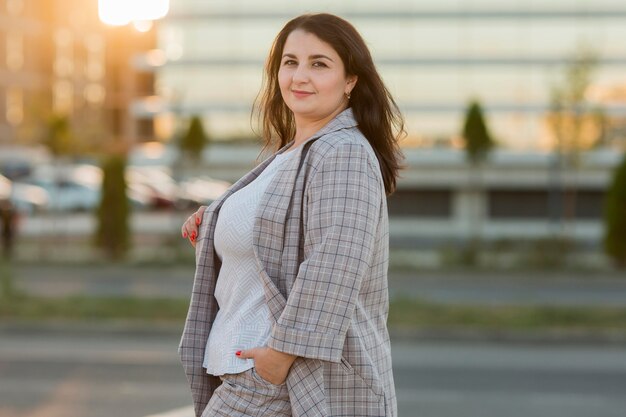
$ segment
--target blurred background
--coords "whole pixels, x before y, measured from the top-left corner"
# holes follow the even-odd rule
[[[407,135],[401,141],[407,167],[388,201],[390,229],[390,330],[400,416],[625,416],[626,404],[626,45],[626,4],[617,0],[554,0],[550,2],[508,0],[372,1],[130,0],[0,0],[0,230],[2,241],[0,309],[0,416],[191,416],[191,397],[176,353],[194,275],[194,249],[179,236],[182,222],[201,205],[208,205],[270,153],[262,151],[251,109],[262,82],[263,64],[275,35],[290,18],[305,12],[331,12],[348,19],[361,32],[388,87],[406,118]]]

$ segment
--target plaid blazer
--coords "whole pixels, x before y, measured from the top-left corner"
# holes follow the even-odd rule
[[[384,186],[377,158],[371,146],[357,127],[352,110],[347,108],[293,152],[299,152],[279,169],[260,201],[253,230],[253,249],[259,275],[264,285],[265,296],[274,321],[268,345],[274,349],[299,356],[293,364],[286,380],[294,416],[397,416],[397,409],[388,332],[386,326],[388,311],[388,217]],[[201,415],[213,392],[220,383],[220,378],[207,374],[202,365],[207,338],[218,309],[214,292],[221,263],[214,250],[214,231],[220,207],[230,195],[255,179],[272,160],[272,155],[240,179],[206,209],[198,234],[196,249],[196,270],[189,309],[178,351],[191,388],[196,415]],[[292,145],[292,140],[276,153],[281,153]]]

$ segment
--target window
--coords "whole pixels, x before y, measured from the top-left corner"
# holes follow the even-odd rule
[[[21,34],[13,33],[7,33],[6,40],[6,65],[9,70],[14,71],[18,71],[22,68],[24,64],[23,43],[23,38]]]
[[[11,87],[7,89],[6,98],[6,118],[9,123],[13,125],[18,125],[23,121],[24,115],[23,92],[21,88],[15,87]]]
[[[406,217],[450,218],[451,214],[451,191],[440,189],[399,189],[388,198],[388,210],[390,216]]]
[[[53,97],[53,104],[55,112],[63,114],[68,114],[72,112],[73,104],[73,87],[72,82],[61,80],[55,82],[54,86]]]
[[[6,9],[8,14],[12,16],[17,16],[21,14],[23,12],[24,4],[23,0],[7,0],[6,3]]]
[[[565,218],[570,217],[578,219],[600,219],[602,216],[604,192],[594,190],[577,190],[574,195],[570,189],[552,193],[548,190],[493,190],[489,192],[489,217],[493,219],[549,219],[554,216]]]
[[[55,34],[55,42],[56,50],[54,64],[54,72],[57,77],[68,77],[72,76],[74,70],[73,37],[71,31],[67,29],[58,29]]]
[[[102,36],[98,34],[89,34],[85,40],[86,57],[85,74],[86,78],[91,81],[99,81],[103,79],[105,74],[105,58],[104,41]]]
[[[84,89],[84,98],[88,103],[97,105],[103,103],[105,98],[106,92],[104,87],[100,84],[90,83]]]

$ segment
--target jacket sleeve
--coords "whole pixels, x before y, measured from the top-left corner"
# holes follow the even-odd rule
[[[304,209],[305,260],[301,263],[285,307],[279,319],[274,325],[267,345],[273,349],[303,357],[339,362],[347,331],[353,316],[361,285],[371,265],[383,195],[381,180],[377,167],[371,162],[364,145],[346,143],[337,146],[329,152],[312,175],[303,201]]]

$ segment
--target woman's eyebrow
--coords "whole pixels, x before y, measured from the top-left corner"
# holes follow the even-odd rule
[[[309,60],[319,59],[321,58],[326,59],[332,62],[334,62],[331,58],[325,55],[321,54],[317,54],[309,56]],[[283,55],[283,58],[287,57],[292,58],[297,58],[294,54],[288,53],[287,53]]]
[[[321,59],[319,58],[327,59],[332,62],[334,62],[331,58],[325,55],[321,54],[315,54],[317,55],[312,55],[308,58],[311,59]]]

